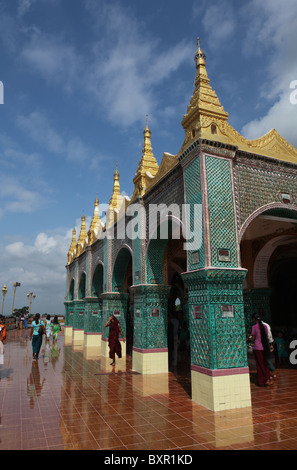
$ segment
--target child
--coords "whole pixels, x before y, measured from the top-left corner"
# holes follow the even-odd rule
[[[53,341],[56,341],[58,336],[59,331],[61,331],[61,328],[58,320],[58,316],[56,314],[53,321]]]
[[[283,337],[283,333],[280,331],[279,330],[277,337],[276,336],[275,341],[277,352],[277,354],[280,364],[286,365],[288,356],[286,345],[285,341]]]

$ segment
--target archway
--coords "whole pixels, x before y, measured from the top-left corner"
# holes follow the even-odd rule
[[[86,294],[86,274],[84,273],[82,273],[79,284],[78,295],[78,299],[81,300],[85,298]]]
[[[258,210],[244,224],[245,230],[241,230],[240,239],[241,259],[242,267],[249,269],[244,286],[245,308],[247,330],[250,330],[252,313],[260,313],[265,321],[271,324],[273,331],[281,324],[283,328],[291,329],[297,326],[294,302],[296,305],[297,278],[295,274],[297,257],[297,209],[283,205],[276,204]]]
[[[99,263],[96,267],[93,277],[92,281],[91,290],[91,296],[98,297],[101,295],[103,288],[103,264]]]
[[[268,269],[269,284],[272,290],[271,297],[271,318],[273,327],[276,333],[277,329],[289,331],[297,329],[297,245],[297,239],[294,246],[280,246],[276,249],[271,258]]]
[[[68,299],[69,301],[73,301],[74,299],[74,279],[72,279],[71,282],[69,290],[69,294]]]
[[[112,282],[112,291],[124,294],[127,294],[122,298],[121,307],[125,318],[124,321],[123,330],[126,337],[126,354],[131,355],[133,346],[133,296],[130,290],[130,288],[133,282],[132,277],[132,253],[130,247],[124,245],[119,251],[116,257],[113,269]]]
[[[146,259],[147,261],[147,283],[170,286],[167,304],[167,318],[163,319],[167,324],[166,331],[168,350],[168,367],[176,374],[180,373],[188,375],[190,371],[190,345],[189,336],[181,345],[181,331],[183,326],[186,326],[189,335],[188,310],[186,288],[182,279],[181,274],[187,270],[187,254],[183,247],[185,241],[183,237],[183,227],[181,221],[174,217],[168,216],[161,221],[155,233],[148,246]],[[176,331],[178,334],[178,343],[174,337]],[[162,233],[167,233],[167,237],[162,237]],[[164,230],[164,225],[166,225],[167,230]]]

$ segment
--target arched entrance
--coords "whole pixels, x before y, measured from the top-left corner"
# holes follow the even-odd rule
[[[86,294],[86,274],[83,272],[81,275],[79,284],[78,295],[78,299],[81,300],[85,298]]]
[[[74,279],[72,279],[71,282],[69,290],[69,294],[68,299],[69,301],[73,301],[74,299]]]
[[[186,290],[181,274],[187,270],[187,255],[183,247],[185,241],[182,234],[182,223],[177,218],[168,216],[161,221],[154,236],[150,241],[147,252],[147,283],[157,285],[167,286],[168,291],[164,322],[165,326],[165,343],[168,348],[168,368],[174,372],[190,373],[190,337],[188,317],[188,308]],[[162,232],[168,235],[166,237],[162,236]],[[187,335],[183,334],[186,330]]]
[[[133,296],[130,290],[132,283],[132,255],[131,248],[125,244],[119,251],[116,257],[113,269],[112,282],[112,291],[119,294],[119,310],[115,309],[113,314],[117,315],[116,312],[120,315],[119,320],[121,324],[123,332],[126,338],[126,354],[132,355],[133,339]]]
[[[167,270],[166,277],[168,284],[171,288],[169,293],[168,302],[168,329],[167,333],[169,369],[174,372],[178,371],[181,373],[190,374],[190,337],[187,296],[186,287],[182,278],[181,274],[187,270],[187,262],[186,253],[183,247],[184,240],[181,234],[180,240],[169,239],[165,252],[164,259],[164,266]],[[177,321],[178,321],[178,343],[174,352],[174,341],[172,341],[172,326],[169,324]]]
[[[270,308],[271,306],[271,318],[274,329],[297,329],[297,245],[297,240],[295,240],[294,245],[279,246],[273,254],[269,262],[268,271],[269,284],[272,290]]]
[[[244,287],[246,326],[249,331],[252,323],[251,316],[255,313],[260,313],[265,321],[271,324],[274,334],[280,326],[290,334],[290,330],[297,328],[297,305],[296,301],[297,283],[296,267],[297,259],[297,209],[279,204],[260,209],[245,224],[240,236],[241,262],[243,267],[248,269]]]
[[[96,267],[92,280],[91,291],[91,296],[94,297],[98,297],[101,295],[103,288],[103,264],[99,263]]]

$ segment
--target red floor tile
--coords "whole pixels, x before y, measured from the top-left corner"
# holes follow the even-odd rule
[[[64,346],[63,334],[58,339],[58,351],[44,345],[38,362],[32,360],[31,344],[26,331],[9,331],[5,347],[5,363],[0,368],[0,450],[6,450],[64,450],[178,450],[242,450],[297,450],[297,402],[296,397],[297,369],[280,369],[276,371],[277,378],[273,387],[259,388],[254,383],[254,372],[251,368],[251,382],[252,404],[251,408],[214,413],[192,402],[190,396],[191,390],[190,375],[179,369],[176,374],[146,377],[136,374],[131,370],[131,358],[122,359],[114,371],[104,358],[86,359],[83,349],[75,350],[70,346]]]

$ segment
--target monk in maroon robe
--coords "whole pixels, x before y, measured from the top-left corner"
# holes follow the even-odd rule
[[[122,357],[121,344],[119,340],[119,335],[120,333],[123,338],[125,343],[125,341],[124,336],[119,322],[117,318],[113,315],[109,317],[109,319],[105,326],[105,327],[109,327],[109,346],[110,350],[109,353],[109,357],[113,360],[111,364],[111,365],[115,365],[115,353],[120,358]]]

